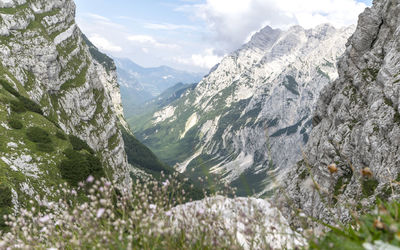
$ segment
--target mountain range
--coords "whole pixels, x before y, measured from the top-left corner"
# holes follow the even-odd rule
[[[142,67],[128,59],[115,58],[116,67],[118,76],[118,82],[120,87],[125,114],[128,118],[136,114],[140,111],[143,104],[159,96],[161,93],[179,83],[188,84],[198,83],[202,78],[204,74],[198,73],[193,73],[174,69],[170,67],[164,66],[149,68]]]
[[[154,151],[162,160],[195,179],[205,175],[216,176],[217,182],[227,183],[238,188],[240,195],[265,195],[278,183],[281,175],[302,158],[302,147],[308,142],[312,124],[312,116],[320,93],[323,88],[337,78],[337,61],[345,50],[345,44],[355,27],[337,29],[327,24],[307,30],[299,26],[295,26],[285,31],[266,27],[255,34],[249,42],[236,51],[226,57],[204,78],[193,88],[189,88],[177,99],[145,114],[129,120],[136,136]]]

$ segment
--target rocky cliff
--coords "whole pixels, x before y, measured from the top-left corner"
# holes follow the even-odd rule
[[[106,177],[117,182],[122,189],[130,190],[129,168],[119,125],[127,126],[123,118],[120,94],[116,78],[115,68],[111,69],[94,59],[87,44],[75,22],[75,5],[72,0],[30,0],[11,0],[0,2],[0,72],[2,80],[0,114],[0,148],[0,173],[1,183],[11,189],[14,205],[25,196],[29,199],[43,199],[56,196],[53,188],[65,181],[60,177],[64,174],[59,169],[60,163],[72,154],[64,156],[64,150],[72,147],[90,159],[98,159],[103,166]],[[14,128],[12,120],[16,120],[22,124]],[[89,167],[96,168],[89,160]],[[76,174],[68,172],[63,175],[71,175]],[[69,141],[67,135],[72,136]]]
[[[318,219],[331,222],[351,219],[350,210],[366,210],[379,198],[385,200],[391,197],[398,197],[399,188],[397,184],[400,179],[400,115],[399,110],[400,98],[400,2],[390,0],[375,0],[372,8],[368,8],[360,15],[357,29],[348,42],[346,52],[339,64],[339,78],[323,90],[313,120],[314,127],[305,151],[305,158],[286,178],[283,187],[287,192],[291,205]]]
[[[158,154],[160,158],[177,167],[179,171],[186,172],[193,177],[216,174],[220,180],[240,188],[240,194],[245,195],[266,193],[276,180],[277,175],[301,159],[301,148],[309,139],[308,134],[311,129],[312,114],[321,89],[337,77],[336,61],[345,51],[345,42],[355,28],[336,29],[329,25],[322,25],[308,31],[297,25],[286,31],[276,30],[266,27],[253,36],[250,42],[221,61],[197,86],[193,91],[189,91],[175,102],[152,114],[135,122],[136,135]]]

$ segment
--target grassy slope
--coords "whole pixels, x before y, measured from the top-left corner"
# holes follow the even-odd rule
[[[0,90],[0,186],[15,191],[18,197],[18,201],[23,205],[28,205],[27,202],[37,195],[41,197],[45,195],[50,199],[57,199],[57,194],[52,189],[65,182],[61,177],[58,165],[64,158],[63,151],[68,148],[72,147],[68,140],[63,140],[56,136],[56,132],[60,132],[59,128],[45,117],[37,113],[29,111],[18,113],[11,111],[10,104],[11,101],[17,101],[18,99],[7,91],[1,85]],[[43,152],[39,149],[37,144],[28,139],[26,132],[29,127],[38,127],[46,131],[50,136],[51,141],[50,145],[53,147],[54,151],[49,153]],[[5,163],[10,160],[24,157],[22,156],[32,157],[31,161],[25,162],[24,164],[15,162],[14,166]],[[19,121],[23,124],[21,129],[15,129],[11,128],[7,121],[12,118]],[[22,190],[27,188],[33,190],[22,192]],[[7,204],[3,204],[0,210],[4,209]],[[34,195],[27,195],[31,192]],[[15,143],[13,147],[11,143]],[[23,168],[27,170],[20,170]],[[26,167],[22,166],[26,164]]]

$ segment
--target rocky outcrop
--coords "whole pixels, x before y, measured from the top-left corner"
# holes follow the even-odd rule
[[[292,206],[303,211],[308,215],[327,222],[345,221],[351,218],[350,211],[367,209],[379,198],[385,200],[391,197],[398,197],[398,182],[400,175],[400,115],[399,110],[400,98],[400,2],[390,0],[375,0],[372,8],[368,8],[360,15],[357,28],[353,36],[348,41],[345,55],[339,62],[339,78],[323,90],[313,119],[315,127],[305,150],[305,159],[288,174],[283,185]]]
[[[19,90],[41,105],[45,116],[62,129],[65,133],[75,135],[88,143],[90,147],[94,149],[106,167],[109,178],[116,181],[125,189],[130,189],[129,169],[124,148],[121,132],[117,126],[118,122],[127,127],[126,123],[123,117],[120,96],[115,71],[109,71],[102,65],[93,59],[78,27],[75,22],[75,3],[71,0],[55,0],[49,1],[39,0],[31,1],[19,0],[1,1],[8,8],[0,9],[0,57],[3,76]]]
[[[197,86],[193,91],[189,91],[174,103],[153,114],[152,118],[143,128],[135,128],[136,135],[158,154],[161,159],[176,165],[178,170],[193,176],[203,176],[211,173],[217,175],[220,180],[238,187],[241,195],[264,194],[278,182],[279,174],[302,158],[301,148],[307,142],[312,120],[312,114],[321,89],[337,77],[336,61],[345,51],[345,43],[355,28],[336,29],[329,25],[320,25],[314,29],[306,30],[299,26],[293,27],[286,31],[277,30],[267,27],[255,34],[249,43],[225,58]]]
[[[292,249],[306,247],[306,240],[298,233],[292,230],[287,222],[278,209],[272,207],[270,203],[262,199],[250,198],[239,198],[231,199],[221,196],[215,196],[177,206],[168,211],[172,230],[182,233],[186,233],[197,230],[209,232],[213,232],[220,237],[231,237],[229,242],[236,242],[245,249]]]

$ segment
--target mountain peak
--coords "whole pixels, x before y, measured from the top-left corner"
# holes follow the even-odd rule
[[[244,47],[249,48],[253,48],[264,49],[272,45],[276,40],[282,32],[280,29],[274,29],[269,26],[266,26],[252,36],[250,40]]]
[[[193,90],[186,93],[177,100],[149,116],[149,122],[143,130],[139,129],[135,133],[156,151],[163,160],[171,164],[176,164],[177,169],[191,173],[200,174],[207,170],[218,175],[222,181],[241,188],[241,194],[246,195],[243,186],[250,186],[250,191],[255,190],[260,193],[265,192],[275,171],[283,170],[301,158],[300,146],[309,140],[308,135],[311,129],[311,116],[321,89],[337,77],[336,59],[344,53],[347,34],[333,28],[331,33],[330,26],[324,25],[312,30],[307,30],[297,25],[285,31],[267,26],[256,33],[249,42],[225,58]],[[163,144],[158,142],[182,142],[186,146]],[[310,32],[319,33],[323,35],[313,36]],[[197,168],[199,162],[204,163],[201,168]],[[149,126],[158,126],[156,131]],[[249,183],[240,183],[245,179]]]

